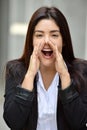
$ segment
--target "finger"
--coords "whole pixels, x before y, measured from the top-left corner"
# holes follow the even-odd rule
[[[40,52],[44,47],[45,43],[44,39],[40,44],[40,49],[39,47]]]
[[[38,53],[39,55],[44,47],[45,43],[44,39],[42,42],[40,42],[38,49]]]
[[[39,55],[41,51],[44,46],[44,41],[41,41],[41,42],[35,45],[34,48],[33,53],[31,54],[38,56],[39,56]]]
[[[34,47],[33,54],[38,55],[39,48],[40,44],[36,44]]]
[[[53,51],[56,56],[60,55],[59,54],[59,51],[56,43],[50,40],[49,43],[49,44]]]

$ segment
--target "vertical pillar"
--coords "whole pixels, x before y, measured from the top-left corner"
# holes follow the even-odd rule
[[[87,13],[86,13],[86,32],[85,32],[85,59],[87,60]],[[87,12],[87,11],[86,11]]]

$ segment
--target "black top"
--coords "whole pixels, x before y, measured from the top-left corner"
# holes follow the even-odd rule
[[[37,94],[37,75],[35,78],[34,85],[34,89],[32,92],[27,90],[23,88],[21,88],[21,84],[24,78],[26,71],[25,67],[23,63],[18,61],[17,61],[8,62],[8,63],[6,67],[6,85],[5,94],[4,111],[3,115],[4,119],[9,127],[12,129],[10,130],[36,130],[37,124],[38,115]],[[61,90],[61,82],[58,90],[59,92],[58,96],[57,109],[57,122],[58,130],[87,130],[87,62],[85,61],[81,61],[73,64],[75,69],[78,70],[82,77],[83,81],[80,85],[81,88],[79,92],[77,88],[79,88],[78,87],[73,78],[70,86],[64,90]]]

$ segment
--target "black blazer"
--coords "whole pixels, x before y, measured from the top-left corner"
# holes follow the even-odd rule
[[[8,62],[6,69],[6,81],[5,94],[4,111],[3,115],[4,119],[7,124],[11,129],[12,130],[36,130],[38,117],[38,113],[37,94],[37,80],[38,76],[35,77],[34,86],[34,90],[31,92],[25,89],[21,88],[21,82],[23,81],[26,71],[25,67],[23,63],[18,61],[10,61],[12,62]],[[64,90],[61,90],[61,83],[60,83],[58,95],[57,112],[57,120],[58,130],[87,130],[87,62],[85,61],[81,61],[73,63],[74,68],[81,74],[83,81],[80,85],[80,91],[78,91],[77,86],[73,78],[71,85],[66,89]]]

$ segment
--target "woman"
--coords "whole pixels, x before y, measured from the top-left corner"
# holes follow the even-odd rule
[[[6,86],[5,95],[4,112],[3,116],[8,126],[13,130],[87,130],[87,66],[87,62],[76,58],[74,56],[69,28],[65,16],[55,7],[41,7],[34,13],[30,21],[26,37],[24,52],[21,58],[19,59],[8,62],[6,68]]]

